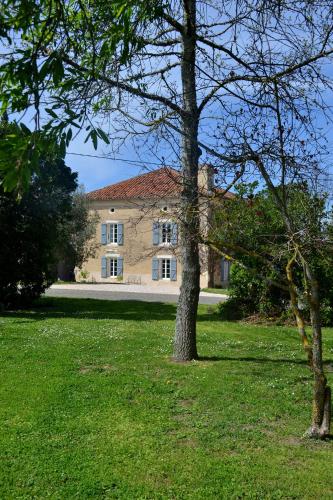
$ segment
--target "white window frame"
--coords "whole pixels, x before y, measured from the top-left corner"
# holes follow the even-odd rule
[[[118,275],[118,257],[110,256],[108,256],[109,272],[109,277],[112,278],[116,278]]]
[[[106,221],[107,227],[107,244],[113,246],[118,246],[118,227],[119,221],[108,220]]]
[[[164,220],[160,221],[160,241],[161,241],[160,245],[163,246],[169,246],[171,245],[172,237],[172,226],[173,222],[169,220]],[[164,230],[163,226],[169,226],[169,229]],[[163,241],[163,236],[166,235],[166,241]]]
[[[171,279],[171,257],[163,257],[160,259],[161,263],[161,279],[170,281]],[[168,277],[167,275],[168,273]]]

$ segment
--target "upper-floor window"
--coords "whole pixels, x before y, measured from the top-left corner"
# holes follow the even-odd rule
[[[176,223],[169,221],[163,221],[159,222],[154,222],[152,230],[153,241],[153,245],[177,245],[178,239],[178,226]]]
[[[114,223],[111,223],[108,225],[109,227],[108,242],[111,243],[118,243],[118,224]]]
[[[162,223],[160,228],[161,234],[161,242],[164,243],[171,243],[172,233],[172,223],[168,222],[164,222],[166,223]]]
[[[112,244],[123,245],[124,233],[123,224],[116,222],[101,223],[101,243],[104,245],[108,244]]]

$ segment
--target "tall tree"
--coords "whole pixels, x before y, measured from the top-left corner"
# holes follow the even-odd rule
[[[332,265],[331,212],[327,208],[325,196],[310,192],[306,184],[287,185],[277,186],[249,199],[236,198],[229,203],[230,207],[221,207],[217,220],[223,220],[223,225],[213,227],[210,234],[210,239],[207,243],[247,270],[247,275],[258,288],[264,291],[269,288],[275,290],[274,297],[281,300],[280,308],[289,296],[291,310],[295,317],[300,337],[314,377],[313,406],[312,423],[307,435],[316,438],[326,438],[330,433],[331,411],[331,391],[324,372],[322,348],[321,311],[323,300],[330,291],[330,287],[326,287],[325,270]],[[312,330],[312,335],[307,333],[307,318],[304,312],[304,306],[309,310]],[[284,199],[283,210],[275,198],[283,195]],[[253,286],[252,293],[257,293]],[[246,282],[246,274],[242,279]],[[252,300],[260,300],[259,296]]]
[[[1,241],[0,256],[0,304],[6,307],[13,306],[24,306],[29,304],[43,293],[55,280],[57,276],[57,264],[59,250],[65,246],[63,227],[72,220],[72,195],[77,186],[77,174],[72,172],[62,160],[47,161],[40,159],[39,168],[32,178],[29,191],[24,193],[19,203],[14,192],[5,192],[0,185],[0,237]],[[6,128],[8,133],[16,127],[9,124]]]
[[[75,128],[87,128],[87,137],[97,146],[98,138],[115,143],[128,137],[146,136],[146,146],[157,154],[163,149],[163,142],[181,163],[182,175],[182,249],[183,265],[182,284],[177,315],[174,354],[176,360],[189,360],[197,357],[196,340],[196,315],[199,292],[199,264],[197,234],[199,223],[198,186],[197,182],[199,156],[202,162],[217,163],[224,181],[232,183],[232,177],[239,178],[247,162],[253,165],[253,151],[248,137],[254,124],[239,128],[239,118],[245,115],[244,107],[269,110],[276,86],[285,91],[279,98],[294,103],[309,87],[327,83],[321,72],[321,63],[333,53],[331,1],[259,0],[227,0],[219,2],[195,0],[176,0],[165,3],[158,0],[116,0],[110,3],[103,0],[73,0],[69,3],[50,0],[4,0],[0,12],[1,36],[7,46],[0,71],[3,110],[22,111],[31,106],[35,109],[36,130],[26,137],[28,167],[33,170],[39,148],[47,147],[55,139],[59,141],[63,152],[70,141]],[[13,170],[0,157],[0,167],[4,172],[4,184],[10,189],[13,184]],[[13,136],[2,146],[15,155],[18,150]],[[47,101],[45,111],[50,120],[42,126],[40,118],[41,103]],[[106,119],[102,128],[96,128],[93,116],[102,116]],[[20,178],[26,173],[17,167]],[[24,154],[23,145],[19,151]]]

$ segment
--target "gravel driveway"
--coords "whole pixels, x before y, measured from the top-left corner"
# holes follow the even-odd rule
[[[88,298],[106,300],[136,300],[150,302],[161,302],[176,303],[179,295],[179,290],[175,286],[171,289],[166,287],[159,287],[153,288],[148,286],[140,285],[112,284],[63,284],[59,285],[53,285],[45,293],[46,296],[58,297],[81,298]],[[223,295],[212,294],[205,292],[201,292],[199,300],[200,304],[214,304],[226,300],[227,296]]]

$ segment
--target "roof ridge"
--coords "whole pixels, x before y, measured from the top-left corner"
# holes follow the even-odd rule
[[[87,198],[91,200],[108,200],[115,199],[146,198],[169,196],[179,191],[179,172],[172,167],[164,166],[153,170],[149,171],[113,184],[111,184],[87,193]]]
[[[166,170],[170,170],[176,173],[178,173],[178,171],[172,167],[168,166],[162,166],[155,170],[136,175],[137,176],[130,177],[121,181],[119,181],[115,183],[109,184],[105,186],[88,192],[87,195],[89,195],[95,193],[99,191],[113,187],[118,186],[129,181],[135,181],[136,179],[144,177],[151,174],[157,173],[160,171]]]

